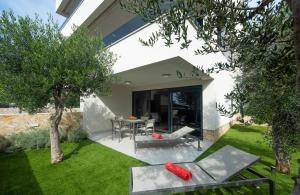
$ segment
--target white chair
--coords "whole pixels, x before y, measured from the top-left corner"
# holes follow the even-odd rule
[[[149,119],[151,120],[147,120],[145,123],[145,126],[138,128],[138,130],[142,133],[140,134],[144,133],[146,135],[152,134],[154,132],[155,128],[155,119]]]
[[[145,121],[149,120],[149,117],[145,116],[141,116],[141,120]]]
[[[112,127],[112,141],[114,137],[117,133],[119,136],[119,142],[120,142],[122,138],[122,134],[124,131],[128,131],[129,130],[128,127],[125,126],[122,120],[111,119]]]

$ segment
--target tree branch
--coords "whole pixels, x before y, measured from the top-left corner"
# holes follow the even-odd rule
[[[252,18],[257,14],[265,8],[263,7],[265,7],[274,1],[275,0],[263,0],[261,4],[252,12],[249,14],[249,18],[251,19]]]

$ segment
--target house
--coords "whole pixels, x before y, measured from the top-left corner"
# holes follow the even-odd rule
[[[156,119],[156,130],[171,132],[184,125],[192,126],[198,129],[199,136],[209,140],[215,140],[228,129],[232,119],[221,115],[216,109],[216,103],[228,105],[224,97],[226,93],[230,92],[234,83],[231,73],[224,71],[217,74],[203,74],[198,77],[189,76],[194,67],[201,66],[207,69],[217,62],[225,62],[226,58],[221,52],[207,55],[195,55],[194,51],[204,43],[194,39],[188,49],[180,49],[180,45],[176,43],[170,47],[166,47],[163,40],[159,40],[153,47],[147,47],[142,45],[139,39],[147,40],[153,31],[158,30],[158,24],[152,24],[146,23],[138,16],[121,9],[120,5],[118,0],[101,0],[97,1],[81,0],[56,0],[56,12],[68,18],[61,27],[62,35],[69,36],[72,32],[73,25],[83,25],[88,27],[92,35],[102,35],[104,42],[110,50],[117,55],[117,61],[113,68],[115,74],[119,77],[119,81],[112,85],[112,95],[104,97],[91,96],[83,100],[80,106],[83,113],[83,127],[91,133],[99,131],[106,131],[111,129],[110,119],[115,116],[126,116],[133,115],[138,117],[149,116]],[[196,33],[197,25],[188,21],[188,32],[192,39]],[[177,74],[178,71],[187,75],[181,79]]]

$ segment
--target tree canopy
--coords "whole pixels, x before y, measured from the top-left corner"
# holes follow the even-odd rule
[[[125,9],[141,16],[148,22],[160,24],[159,29],[150,36],[149,40],[141,40],[146,45],[152,45],[157,41],[159,36],[164,39],[167,46],[171,45],[175,42],[181,43],[181,48],[185,48],[189,47],[191,40],[190,36],[187,32],[188,27],[187,23],[190,22],[198,26],[196,39],[204,41],[204,45],[196,50],[196,54],[203,54],[212,53],[220,51],[234,53],[239,52],[237,49],[240,44],[239,38],[244,35],[244,26],[255,21],[259,21],[263,22],[268,14],[276,9],[279,4],[284,3],[289,6],[293,18],[291,27],[293,30],[290,39],[294,39],[295,58],[298,72],[296,78],[298,92],[300,92],[300,1],[296,0],[283,0],[278,3],[274,0],[264,0],[256,2],[252,0],[180,0],[173,1],[169,0],[147,0],[143,1],[135,0],[121,0],[121,6]],[[222,69],[233,70],[240,65],[234,62],[235,58],[232,58],[230,63],[216,63],[214,70]],[[256,35],[266,42],[270,42],[275,41],[267,34],[259,31],[259,27]]]
[[[100,37],[95,37],[91,36],[85,27],[74,28],[74,33],[69,37],[64,37],[59,31],[58,25],[54,23],[51,18],[45,23],[37,17],[34,19],[27,17],[17,17],[11,12],[3,11],[0,17],[0,84],[5,92],[7,100],[32,113],[37,112],[49,104],[53,105],[55,110],[51,118],[51,144],[52,162],[57,162],[61,161],[63,156],[59,146],[58,135],[58,128],[64,108],[71,102],[74,97],[86,96],[96,92],[103,95],[109,91],[109,87],[108,83],[113,80],[112,71],[112,66],[115,60],[114,55],[105,48]]]
[[[78,28],[73,35],[68,38],[62,36],[59,31],[58,26],[53,23],[50,19],[47,23],[43,23],[39,18],[33,19],[14,16],[12,12],[3,12],[0,19],[1,24],[0,29],[0,69],[1,83],[5,90],[11,101],[31,112],[35,112],[47,105],[49,103],[54,103],[53,95],[57,90],[61,90],[63,101],[70,96],[76,94],[82,96],[90,94],[97,90],[103,93],[107,88],[106,84],[111,78],[113,59],[112,54],[106,51],[100,37],[90,37],[86,28]]]
[[[248,113],[257,121],[268,123],[272,128],[270,140],[277,160],[276,165],[279,171],[289,172],[290,167],[289,163],[290,149],[296,146],[295,141],[295,136],[299,131],[299,96],[296,92],[294,84],[298,81],[299,92],[300,80],[299,74],[300,66],[299,55],[300,41],[299,35],[300,21],[299,11],[300,7],[299,1],[290,0],[277,2],[273,0],[266,0],[255,2],[248,0],[237,1],[233,0],[179,0],[175,1],[163,0],[148,0],[144,1],[132,0],[124,0],[120,2],[124,8],[143,17],[146,21],[159,24],[159,29],[151,34],[149,40],[140,40],[145,46],[152,46],[161,37],[165,42],[166,46],[170,46],[175,42],[179,42],[182,49],[189,47],[191,39],[188,33],[189,23],[193,23],[196,27],[198,40],[204,42],[195,52],[197,55],[219,52],[227,53],[228,63],[216,63],[213,68],[203,70],[209,72],[218,72],[224,70],[241,72],[240,79],[236,81],[238,86],[242,86],[244,94],[239,94],[237,86],[228,97],[235,101],[237,107],[236,111],[241,111],[240,106],[245,106]]]

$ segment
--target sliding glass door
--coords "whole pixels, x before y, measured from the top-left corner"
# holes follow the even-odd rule
[[[152,90],[133,92],[133,115],[139,118],[143,116],[144,116],[155,119],[156,123],[156,129],[164,131],[169,131],[169,89],[160,89],[158,90]]]
[[[202,90],[201,86],[192,86],[190,87],[172,88],[164,89],[141,91],[133,92],[133,115],[139,118],[143,116],[147,116],[156,120],[156,130],[164,132],[171,132],[175,131],[184,126],[187,126],[199,129],[200,137],[202,133]]]
[[[183,88],[171,89],[170,94],[171,99],[170,110],[170,116],[171,114],[170,120],[170,124],[172,131],[175,131],[179,129],[184,126],[187,126],[196,128],[200,128],[201,126],[201,88],[197,87],[187,87]]]

